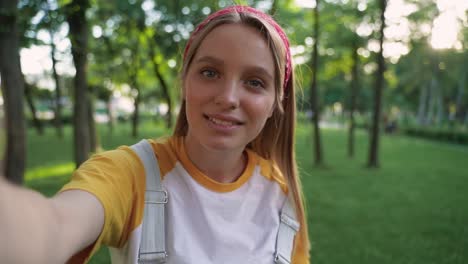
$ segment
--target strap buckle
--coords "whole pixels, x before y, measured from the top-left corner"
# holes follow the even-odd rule
[[[138,257],[138,262],[139,264],[150,263],[154,263],[156,260],[156,263],[164,263],[166,258],[168,257],[168,255],[166,251],[159,251],[155,252],[139,252]]]
[[[297,232],[298,231],[300,226],[298,222],[293,218],[286,214],[287,213],[282,212],[281,214],[280,221],[282,222],[292,229]]]
[[[145,204],[167,204],[168,200],[168,194],[166,190],[164,189],[160,190],[146,190],[145,199]]]

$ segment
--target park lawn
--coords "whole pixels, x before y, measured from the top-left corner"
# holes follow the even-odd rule
[[[297,132],[297,157],[302,177],[305,196],[307,200],[309,231],[312,244],[312,263],[364,263],[374,264],[397,263],[451,263],[468,263],[468,152],[466,147],[392,135],[383,137],[380,146],[380,169],[366,169],[365,164],[367,156],[367,136],[362,130],[356,134],[356,158],[348,159],[346,153],[346,133],[342,130],[323,130],[323,141],[326,166],[315,168],[312,162],[311,126],[300,125]],[[53,130],[49,129],[41,138],[33,131],[29,131],[26,185],[38,190],[48,196],[53,195],[68,180],[73,169],[71,131],[67,128],[66,136],[62,141],[56,138]],[[131,144],[137,141],[131,137],[129,125],[120,125],[111,136],[105,127],[101,127],[100,137],[104,149],[110,149],[122,144]],[[151,137],[169,134],[161,125],[146,122],[141,129],[141,137]],[[107,250],[103,249],[89,263],[110,263]]]

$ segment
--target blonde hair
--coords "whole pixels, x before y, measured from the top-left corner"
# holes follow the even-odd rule
[[[294,77],[292,72],[285,88],[284,81],[286,62],[286,48],[283,42],[275,28],[262,18],[254,14],[246,12],[232,12],[216,17],[208,22],[196,35],[192,37],[190,45],[187,49],[182,67],[181,79],[183,86],[186,75],[199,46],[205,37],[215,28],[224,24],[243,24],[254,28],[261,32],[268,44],[272,52],[275,65],[275,107],[272,115],[268,120],[260,133],[247,147],[251,149],[264,158],[273,160],[278,166],[280,170],[287,179],[295,205],[298,219],[301,226],[299,233],[299,238],[305,247],[304,249],[308,254],[309,248],[308,231],[301,184],[299,177],[295,156],[295,141],[296,107]],[[186,136],[188,128],[185,99],[182,103],[173,134],[176,136]]]

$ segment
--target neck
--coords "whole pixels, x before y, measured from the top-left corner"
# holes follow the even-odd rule
[[[184,138],[185,150],[188,157],[195,166],[208,177],[217,182],[224,183],[231,183],[236,181],[242,174],[247,164],[247,155],[245,154],[243,149],[238,150],[218,151],[209,149],[199,144],[194,140],[190,140],[186,137]]]

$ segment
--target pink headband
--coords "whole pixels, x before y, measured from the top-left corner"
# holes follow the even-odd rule
[[[289,48],[289,42],[287,37],[283,30],[275,20],[270,16],[254,8],[247,6],[243,6],[237,5],[235,6],[231,6],[224,9],[218,11],[210,15],[198,25],[192,33],[190,38],[185,48],[184,55],[184,61],[188,51],[192,43],[193,39],[198,33],[201,30],[211,21],[216,18],[223,15],[235,12],[240,13],[248,13],[253,14],[265,20],[272,26],[273,26],[281,38],[284,44],[286,51],[286,63],[284,85],[285,91],[290,78],[292,69],[291,62],[291,56]]]

